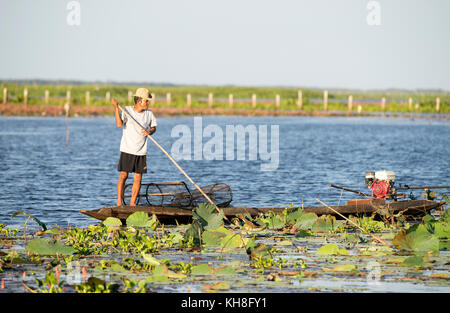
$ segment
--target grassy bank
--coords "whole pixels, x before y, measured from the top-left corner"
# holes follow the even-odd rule
[[[301,111],[309,115],[313,112],[347,112],[351,113],[366,112],[427,113],[450,113],[450,93],[442,92],[423,92],[415,91],[411,92],[393,91],[337,91],[329,90],[325,106],[324,101],[324,90],[317,89],[236,87],[228,86],[223,87],[215,86],[194,87],[184,86],[145,86],[154,94],[155,100],[150,106],[155,109],[179,110],[180,114],[185,114],[184,110],[209,110],[213,114],[219,114],[224,110],[230,114],[235,114],[239,112],[278,112]],[[57,85],[21,84],[1,83],[0,87],[2,99],[0,106],[5,103],[3,90],[7,90],[7,104],[15,105],[26,104],[25,113],[18,115],[41,115],[43,110],[33,110],[33,106],[62,107],[68,100],[73,108],[80,107],[80,112],[84,106],[84,111],[90,110],[96,114],[111,114],[110,105],[110,99],[115,98],[122,104],[130,103],[130,95],[136,90],[137,86],[97,85]],[[7,115],[12,109],[3,108],[0,113]],[[348,97],[352,95],[352,105],[350,111]],[[301,90],[301,106],[299,102],[299,90]],[[439,104],[437,108],[437,97]]]

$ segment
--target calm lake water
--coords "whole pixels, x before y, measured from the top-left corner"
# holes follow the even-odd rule
[[[220,182],[229,184],[233,192],[233,206],[283,206],[292,203],[296,205],[320,205],[315,199],[319,199],[330,205],[336,205],[359,196],[328,187],[330,183],[367,192],[364,182],[364,172],[372,170],[393,170],[397,176],[397,183],[413,185],[450,185],[450,125],[448,121],[400,118],[290,117],[261,117],[205,116],[202,120],[203,126],[216,125],[223,130],[223,142],[226,143],[226,125],[267,125],[270,134],[271,125],[279,125],[278,169],[271,171],[261,171],[261,165],[270,162],[260,159],[250,161],[247,152],[245,160],[183,160],[178,162],[199,186]],[[68,120],[70,132],[69,142],[66,147],[66,126],[64,118],[26,117],[0,117],[0,223],[19,226],[23,224],[25,217],[10,218],[14,211],[25,210],[49,225],[68,225],[85,226],[95,221],[80,213],[79,209],[94,209],[116,204],[117,165],[122,130],[116,127],[113,117],[85,118],[72,118]],[[143,179],[143,183],[183,180],[191,187],[187,180],[171,162],[153,143],[148,142],[147,162],[149,170]],[[187,125],[194,136],[194,117],[159,117],[157,131],[153,136],[169,153],[177,138],[170,135],[176,125]],[[203,145],[211,138],[203,137]],[[268,150],[274,148],[269,141]],[[223,159],[226,158],[224,145]],[[234,149],[242,149],[235,144]]]

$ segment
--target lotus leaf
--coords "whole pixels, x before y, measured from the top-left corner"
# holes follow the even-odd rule
[[[295,226],[298,229],[308,230],[309,229],[314,225],[318,218],[316,214],[314,213],[305,213],[296,221]]]
[[[196,265],[191,268],[191,274],[194,275],[205,275],[212,274],[214,273],[214,269],[212,268],[207,264],[198,264],[200,265]]]
[[[148,213],[144,212],[136,212],[132,214],[126,219],[126,225],[132,227],[149,227],[154,230],[157,227],[158,223],[157,219],[155,214],[152,215],[152,219],[150,220],[149,221]]]
[[[122,226],[122,223],[120,219],[113,217],[108,217],[101,223],[104,225],[110,227],[118,227]]]
[[[419,252],[419,251],[426,252],[431,250],[435,251],[439,251],[439,240],[437,236],[430,233],[424,225],[420,224],[412,225],[408,230],[404,230],[398,233],[394,238],[392,242],[394,246],[398,249]]]
[[[55,254],[64,255],[70,255],[74,253],[74,247],[64,245],[62,242],[49,239],[36,238],[29,242],[27,249],[28,252],[41,255],[57,255]]]
[[[344,248],[341,248],[341,249],[335,244],[328,244],[318,249],[317,254],[330,255],[348,255],[348,251]]]

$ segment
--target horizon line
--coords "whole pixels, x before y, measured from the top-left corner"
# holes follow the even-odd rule
[[[442,88],[400,88],[396,87],[382,88],[357,88],[335,87],[325,87],[289,85],[260,85],[216,84],[207,84],[205,83],[199,84],[177,83],[165,82],[131,81],[101,80],[62,79],[50,79],[35,78],[31,79],[0,79],[0,83],[25,84],[52,85],[63,85],[67,84],[72,85],[107,85],[130,86],[140,86],[183,87],[231,87],[262,88],[302,89],[314,90],[345,91],[375,92],[386,91],[411,92],[428,92],[449,93],[450,91]]]

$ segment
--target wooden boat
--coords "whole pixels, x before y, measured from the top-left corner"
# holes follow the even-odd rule
[[[413,217],[420,217],[430,212],[431,210],[440,208],[446,202],[436,202],[429,200],[416,200],[385,202],[384,200],[377,199],[369,201],[362,199],[360,200],[352,200],[341,206],[330,206],[335,210],[345,216],[352,215],[358,216],[363,215],[370,215],[374,213],[382,214],[382,212],[393,214],[401,213],[405,216]],[[80,210],[80,212],[86,215],[100,220],[104,220],[109,217],[115,217],[125,221],[128,216],[135,212],[141,211],[148,213],[151,217],[154,213],[161,223],[167,224],[184,223],[189,223],[192,219],[192,212],[193,208],[158,206],[124,206],[103,207],[105,208],[91,210]],[[241,214],[248,214],[253,217],[272,211],[277,214],[282,213],[285,207],[267,207],[263,208],[253,207],[225,207],[221,208],[228,219],[235,217]],[[341,218],[337,214],[325,206],[319,206],[317,207],[304,207],[304,212],[312,212],[318,215],[329,214]]]

